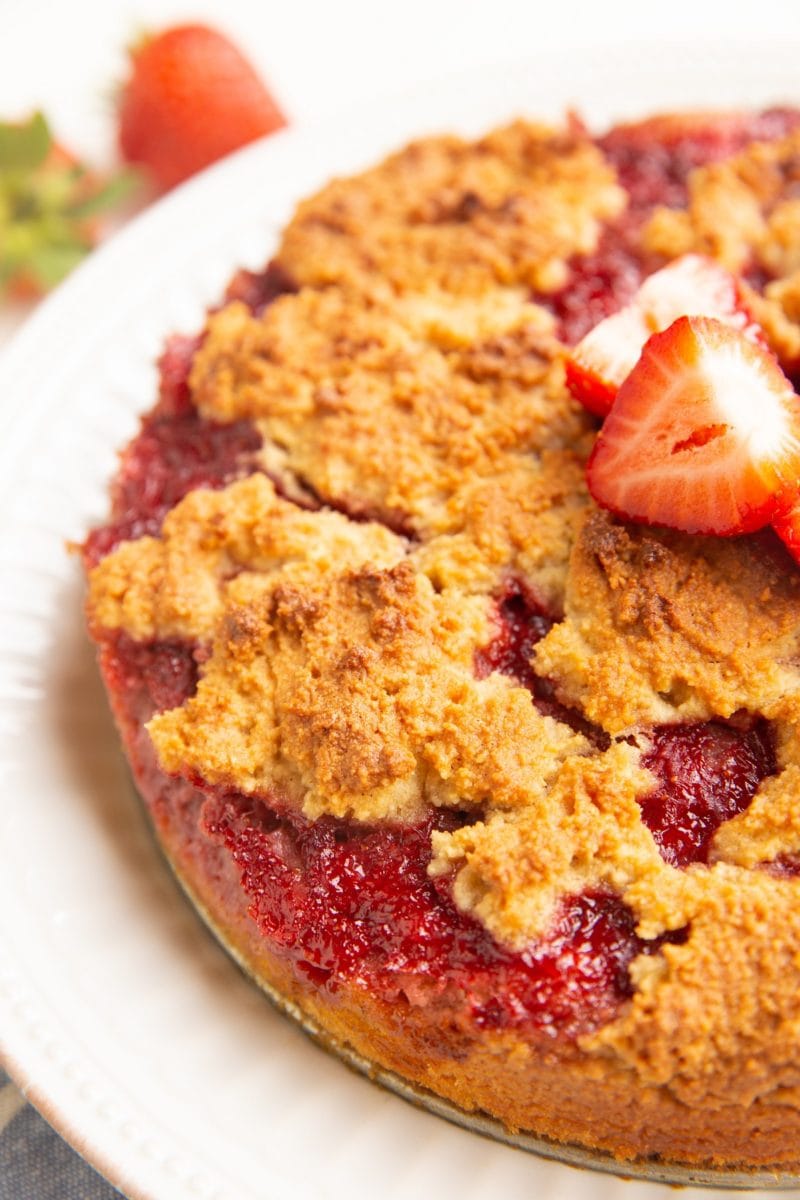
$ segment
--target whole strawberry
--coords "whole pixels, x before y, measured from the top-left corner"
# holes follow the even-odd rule
[[[285,117],[250,64],[225,36],[204,25],[181,25],[140,41],[131,51],[131,73],[120,92],[118,104],[118,142],[123,159],[146,167],[161,190],[169,189],[226,154],[285,125]]]

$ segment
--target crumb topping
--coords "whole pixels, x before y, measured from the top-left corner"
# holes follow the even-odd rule
[[[637,988],[627,1012],[584,1042],[587,1049],[624,1062],[645,1085],[664,1086],[688,1106],[747,1104],[770,1093],[778,1100],[783,1089],[797,1091],[798,995],[800,991],[800,913],[797,883],[719,863],[708,871],[690,870],[677,879],[657,881],[671,912],[688,922],[691,932],[685,944],[664,946],[658,956],[636,959],[631,970]],[[654,881],[644,880],[641,903]]]
[[[282,297],[256,318],[241,304],[233,304],[210,318],[207,336],[196,358],[191,376],[194,398],[203,415],[218,421],[255,420],[267,444],[282,447],[284,468],[321,499],[352,514],[373,516],[429,542],[438,536],[461,539],[478,550],[477,576],[491,570],[491,587],[499,570],[517,568],[529,576],[545,602],[560,608],[569,539],[587,499],[582,476],[591,438],[589,421],[565,391],[560,346],[549,332],[550,317],[517,295],[496,306],[491,295],[482,299],[410,294],[397,303],[333,288]]]
[[[797,196],[800,179],[800,129],[780,141],[755,143],[731,159],[694,170],[689,177],[689,203],[686,209],[657,208],[643,234],[646,250],[672,258],[691,251],[709,255],[736,273],[763,272],[769,281],[762,296],[752,288],[747,293],[754,316],[767,333],[776,352],[783,361],[795,364],[800,360],[800,331],[797,324],[800,253],[797,231],[800,226],[800,201]]]
[[[728,717],[742,709],[778,720],[796,720],[800,690],[800,574],[788,568],[784,556],[764,546],[765,537],[728,539],[691,537],[645,527],[620,525],[605,512],[591,512],[573,549],[565,602],[565,617],[536,648],[537,670],[554,680],[560,700],[577,706],[610,734],[621,735],[658,724]]]
[[[122,631],[140,641],[183,638],[203,647],[198,690],[180,707],[159,713],[148,726],[161,763],[170,772],[297,806],[312,820],[326,814],[367,822],[416,820],[431,804],[470,813],[474,823],[433,835],[431,875],[451,880],[454,899],[505,944],[521,949],[544,932],[561,898],[597,888],[615,891],[630,906],[643,939],[687,928],[686,940],[633,963],[634,997],[620,1017],[584,1043],[589,1053],[613,1058],[688,1103],[742,1101],[776,1086],[797,1087],[800,881],[756,868],[799,850],[800,576],[765,538],[709,539],[623,525],[589,505],[583,476],[594,428],[564,387],[563,354],[548,314],[529,297],[562,286],[569,257],[593,251],[604,223],[619,215],[625,199],[611,168],[585,135],[518,123],[474,143],[443,137],[416,143],[356,179],[336,181],[300,206],[283,239],[277,262],[299,288],[254,315],[238,300],[211,315],[190,376],[192,400],[202,416],[220,422],[252,420],[265,440],[261,466],[313,511],[283,498],[263,473],[216,491],[194,490],[167,515],[160,536],[124,542],[90,573],[88,612],[97,639]],[[740,270],[756,265],[774,278],[755,312],[776,345],[800,360],[797,168],[800,134],[692,173],[688,209],[657,210],[642,234],[642,249],[670,257],[696,249]],[[663,860],[638,804],[657,784],[641,761],[652,726],[735,716],[743,711],[775,723],[779,773],[763,781],[747,809],[717,829],[708,863],[677,869]],[[530,663],[562,703],[609,735],[598,743],[535,708],[528,691],[497,671],[478,679],[474,656],[491,639],[493,603],[510,577],[519,580],[555,620]]]
[[[593,757],[572,757],[564,762],[546,792],[520,809],[506,813],[493,811],[486,821],[449,833],[433,833],[433,876],[455,872],[454,895],[459,906],[476,914],[498,937],[522,950],[533,936],[546,932],[556,904],[565,895],[578,894],[605,884],[621,892],[635,879],[671,871],[661,858],[650,833],[643,825],[636,797],[652,788],[653,778],[639,766],[639,752],[623,742]]]
[[[518,121],[473,143],[449,135],[415,142],[356,179],[336,180],[300,206],[285,233],[279,255],[280,262],[300,284],[322,287],[336,282],[368,293],[378,276],[400,293],[426,291],[432,284],[454,295],[483,295],[488,286],[522,286],[544,292],[556,290],[564,281],[567,258],[593,250],[602,222],[620,213],[626,198],[608,165],[586,134]]]
[[[717,859],[749,868],[772,863],[787,855],[800,855],[800,806],[797,799],[800,794],[800,765],[790,762],[778,776],[765,781],[748,808],[742,813],[720,826],[715,835],[711,850],[711,861]],[[795,753],[799,742],[792,727],[788,732],[794,744]]]
[[[242,585],[240,578],[245,569],[269,576],[279,571],[308,577],[370,562],[376,567],[389,566],[400,560],[405,552],[405,542],[379,524],[355,524],[336,512],[310,513],[277,496],[274,485],[264,475],[254,474],[222,491],[195,489],[166,516],[161,538],[146,537],[126,542],[100,562],[90,577],[89,614],[96,629],[121,630],[140,641],[181,637],[203,643],[210,641],[224,614],[228,594]]]

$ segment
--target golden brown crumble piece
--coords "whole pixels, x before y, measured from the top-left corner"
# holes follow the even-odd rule
[[[710,860],[721,860],[751,868],[764,864],[769,864],[786,856],[800,856],[800,766],[795,763],[786,766],[779,775],[764,782],[749,806],[744,812],[722,824],[716,833],[710,851]],[[796,748],[800,742],[793,727],[789,732]]]
[[[649,832],[643,824],[637,798],[652,789],[653,778],[638,765],[639,753],[634,747],[619,743],[600,755],[568,759],[560,768],[549,789],[517,811],[492,813],[486,821],[449,833],[434,833],[431,872],[434,876],[455,871],[453,894],[459,907],[476,915],[500,941],[522,949],[547,931],[557,902],[565,895],[582,893],[607,885],[622,893],[628,884],[646,874],[669,872]]]
[[[619,1019],[582,1042],[589,1051],[616,1058],[648,1086],[665,1085],[676,1098],[697,1110],[699,1105],[722,1108],[772,1097],[795,1103],[800,1076],[797,1060],[797,997],[800,990],[800,911],[797,880],[779,880],[767,874],[719,864],[710,869],[696,867],[667,875],[646,877],[640,887],[627,892],[630,902],[645,906],[657,901],[670,911],[672,921],[688,924],[690,931],[686,944],[664,946],[658,957],[636,959],[631,971],[637,989],[626,1012]]]
[[[163,766],[248,792],[278,789],[312,816],[326,812],[366,819],[409,817],[429,801],[438,805],[516,807],[540,792],[564,757],[587,750],[583,737],[537,712],[527,692],[503,676],[475,679],[474,652],[490,638],[487,597],[436,591],[402,540],[380,526],[353,523],[335,512],[308,513],[280,499],[267,479],[255,475],[222,491],[191,493],[167,518],[162,536],[125,543],[96,567],[90,577],[89,616],[95,628],[121,629],[140,640],[184,636],[207,642],[210,652],[195,696],[181,708],[156,716],[149,727]]]
[[[800,362],[800,329],[798,325],[798,273],[800,269],[800,243],[796,234],[800,224],[800,130],[772,143],[754,143],[742,153],[730,159],[694,170],[689,177],[689,201],[687,209],[656,209],[643,234],[644,249],[671,258],[692,251],[713,256],[734,273],[763,272],[769,281],[762,296],[753,289],[747,289],[748,302],[757,321],[761,324],[780,358],[794,367]]]
[[[502,304],[435,295],[369,299],[335,288],[319,292],[308,289],[276,301],[258,318],[237,303],[213,315],[190,377],[195,401],[203,415],[220,421],[255,420],[267,444],[281,447],[283,469],[322,499],[355,514],[370,515],[429,540],[439,535],[463,537],[480,548],[479,577],[490,567],[489,587],[503,569],[519,569],[554,609],[560,609],[568,548],[585,502],[583,466],[591,439],[591,423],[565,390],[560,348],[549,333],[549,318],[518,295]]]
[[[221,491],[194,490],[166,516],[161,538],[146,537],[122,544],[115,552],[104,558],[90,574],[88,605],[90,623],[95,629],[122,630],[139,640],[182,638],[204,642],[210,640],[224,612],[227,592],[245,567],[268,575],[275,572],[324,573],[370,562],[376,566],[391,566],[405,555],[405,543],[380,524],[353,524],[337,512],[310,513],[280,498],[265,475],[255,474]]]
[[[520,805],[542,787],[562,758],[579,750],[584,741],[569,729],[539,715],[526,692],[501,676],[476,681],[472,664],[475,647],[487,638],[485,600],[438,595],[409,559],[383,571],[369,565],[329,576],[304,572],[302,579],[287,571],[243,573],[227,590],[225,609],[196,695],[182,707],[154,718],[149,729],[162,762],[168,770],[198,772],[207,780],[247,792],[276,790],[302,806],[310,818],[326,813],[365,820],[410,818],[421,811],[425,801],[454,806]],[[529,736],[530,755],[523,761],[513,738],[520,729]]]
[[[566,259],[593,250],[602,223],[618,214],[625,206],[625,195],[602,156],[586,134],[578,130],[559,130],[519,121],[471,143],[450,135],[413,143],[377,167],[352,178],[336,180],[300,206],[285,233],[276,259],[299,284],[322,287],[335,283],[369,294],[379,277],[399,293],[427,291],[433,285],[454,295],[481,295],[488,286],[523,286],[540,291],[554,291],[564,283]]]
[[[559,697],[614,735],[658,724],[730,716],[740,709],[794,722],[800,696],[800,574],[787,570],[785,556],[768,549],[762,538],[695,538],[671,532],[619,524],[606,513],[592,511],[572,552],[565,605],[566,619],[536,646],[537,671],[555,680]]]

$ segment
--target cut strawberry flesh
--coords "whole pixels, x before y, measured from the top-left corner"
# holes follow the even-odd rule
[[[791,502],[786,506],[781,506],[781,511],[772,520],[772,526],[796,562],[800,565],[800,492],[793,492]]]
[[[602,418],[609,412],[621,384],[630,372],[638,359],[644,345],[653,332],[640,306],[634,302],[601,322],[580,341],[566,361],[566,381],[571,392],[590,412]]]
[[[650,338],[638,363],[623,384],[595,445],[587,469],[588,486],[596,502],[629,520],[666,526],[687,532],[728,536],[753,531],[768,523],[787,491],[800,476],[800,411],[798,399],[773,356],[720,321],[699,317],[681,317],[667,330]]]
[[[763,345],[763,336],[747,310],[737,280],[721,266],[699,255],[688,254],[646,278],[629,304],[597,325],[574,347],[566,363],[567,383],[574,396],[594,414],[603,417],[609,412],[619,388],[638,360],[645,344],[652,334],[666,329],[680,316],[702,315],[717,318]]]

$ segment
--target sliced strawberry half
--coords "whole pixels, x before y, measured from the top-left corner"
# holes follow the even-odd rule
[[[630,372],[641,354],[642,347],[654,331],[647,324],[644,314],[637,304],[632,303],[599,323],[575,346],[566,361],[566,382],[573,396],[593,414],[602,418],[608,414],[622,382]]]
[[[800,564],[800,490],[796,490],[786,507],[781,507],[780,514],[772,518],[772,525],[775,531],[784,543],[794,559]]]
[[[629,305],[596,325],[572,350],[566,364],[567,383],[573,395],[593,414],[603,417],[609,412],[621,384],[637,362],[646,341],[654,333],[666,329],[680,316],[704,315],[718,319],[764,345],[763,335],[746,307],[737,279],[718,264],[700,255],[688,254],[645,279]]]
[[[791,488],[800,480],[800,401],[772,355],[742,333],[711,317],[680,317],[666,331],[653,335],[623,385],[598,437],[587,468],[588,486],[596,502],[629,520],[672,527],[686,532],[728,536],[753,531],[768,523]]]

